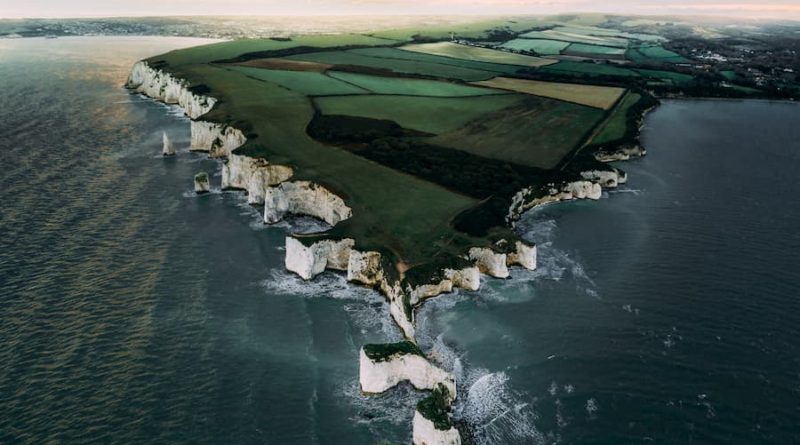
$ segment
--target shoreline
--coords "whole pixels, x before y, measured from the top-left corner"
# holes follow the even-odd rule
[[[347,282],[376,289],[386,298],[393,320],[405,337],[405,341],[415,345],[415,312],[426,300],[461,289],[476,292],[480,287],[481,275],[504,279],[510,277],[510,268],[516,266],[531,270],[536,269],[536,246],[519,239],[502,239],[489,246],[468,247],[463,258],[452,264],[434,264],[428,274],[411,281],[378,251],[358,251],[355,239],[326,237],[324,233],[308,236],[286,233],[285,268],[306,280],[311,280],[324,271],[331,270],[346,273]],[[244,190],[251,205],[264,204],[264,221],[271,224],[281,221],[288,215],[312,216],[333,226],[353,215],[343,200],[320,185],[304,181],[290,181],[294,173],[292,167],[270,164],[267,160],[234,153],[247,140],[242,131],[228,124],[203,121],[201,117],[213,109],[217,102],[216,98],[193,93],[187,81],[140,61],[135,64],[125,85],[128,90],[168,105],[177,105],[191,121],[191,150],[208,152],[210,157],[219,159],[223,190]],[[401,344],[367,345],[361,348],[360,375],[361,387],[365,394],[388,391],[402,381],[412,381],[418,390],[433,390],[443,384],[451,389],[446,405],[451,407],[456,397],[455,377],[434,365],[423,352],[423,362],[407,362],[414,354],[399,346]],[[620,170],[610,167],[605,170],[575,171],[542,187],[535,186],[519,191],[512,201],[507,221],[513,230],[513,222],[526,212],[550,203],[580,199],[600,200],[603,187],[612,188],[626,181],[628,177]],[[460,443],[460,436],[454,426],[444,429],[435,428],[417,409],[412,429],[423,431],[432,443]],[[365,348],[388,348],[392,353],[379,359],[371,359],[364,354]],[[381,362],[388,362],[387,366],[377,366]],[[365,391],[365,386],[374,390]]]

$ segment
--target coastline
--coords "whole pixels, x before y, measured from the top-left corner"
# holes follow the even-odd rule
[[[531,270],[536,268],[536,247],[517,239],[502,239],[489,246],[475,246],[468,248],[461,260],[445,266],[435,264],[429,275],[411,280],[379,251],[360,251],[356,249],[356,240],[349,238],[328,238],[323,235],[301,236],[289,233],[286,237],[286,269],[309,281],[327,269],[346,273],[348,282],[374,288],[386,298],[393,319],[408,342],[415,344],[415,312],[428,299],[460,289],[475,291],[480,288],[481,275],[497,278],[509,278],[509,267],[518,266]],[[233,153],[247,141],[243,131],[231,125],[200,120],[202,116],[211,111],[217,102],[216,98],[195,93],[189,83],[140,60],[133,68],[125,87],[154,100],[180,106],[191,120],[191,151],[201,151],[221,160],[222,188],[246,191],[250,205],[264,205],[264,223],[275,223],[290,215],[312,216],[333,226],[353,215],[344,200],[322,186],[306,181],[290,182],[294,172],[291,166],[270,164],[267,160]],[[605,170],[575,171],[567,173],[563,180],[522,190],[512,201],[507,221],[510,225],[525,212],[550,203],[580,199],[600,200],[603,187],[614,187],[625,182],[628,177],[620,170],[612,167]],[[410,354],[401,347],[381,360],[369,361],[363,349],[360,370],[363,391],[365,382],[377,378],[389,383],[378,386],[382,393],[403,381],[425,381],[414,387],[424,390],[432,390],[442,383],[453,389],[448,406],[455,400],[455,378],[435,365],[422,353],[422,360],[408,366]],[[425,431],[430,443],[460,443],[460,437],[454,426],[442,431],[416,419],[428,420],[418,410],[414,418],[415,439],[418,429]],[[390,365],[377,372],[375,366],[379,361],[388,361]],[[365,346],[394,348],[399,344]],[[438,432],[442,437],[429,437]]]

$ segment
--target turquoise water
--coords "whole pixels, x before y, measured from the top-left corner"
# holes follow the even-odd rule
[[[198,198],[191,191],[195,172],[212,172],[212,185],[219,187],[218,163],[188,152],[188,121],[176,110],[130,94],[120,87],[137,59],[196,42],[161,38],[0,39],[0,148],[3,162],[0,197],[0,443],[147,443],[340,444],[409,443],[412,408],[421,395],[405,387],[381,397],[363,398],[357,390],[358,349],[363,343],[399,339],[382,298],[370,291],[347,286],[341,276],[330,273],[307,285],[282,270],[285,226],[265,228],[241,194],[218,191]],[[456,415],[469,424],[477,443],[791,443],[800,441],[800,351],[798,345],[800,269],[800,210],[795,203],[800,185],[794,178],[800,164],[800,108],[793,103],[696,101],[666,103],[649,117],[643,134],[651,155],[623,166],[630,174],[631,184],[596,201],[546,207],[526,216],[519,226],[525,236],[540,244],[540,268],[535,272],[515,271],[513,281],[487,281],[483,291],[440,297],[419,311],[420,342],[442,365],[456,372],[462,385]],[[161,132],[167,130],[179,151],[175,160],[160,157]],[[310,224],[295,220],[292,230]]]

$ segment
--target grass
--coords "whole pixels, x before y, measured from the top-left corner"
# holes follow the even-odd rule
[[[367,48],[350,50],[349,52],[372,57],[405,60],[420,62],[433,63],[446,66],[472,69],[485,72],[500,73],[510,74],[520,70],[520,66],[460,59],[404,50],[403,49],[382,47],[380,48]]]
[[[632,48],[625,54],[627,58],[637,63],[663,64],[666,63],[687,63],[691,61],[672,51],[666,49],[658,45],[649,45]]]
[[[500,64],[517,65],[529,67],[537,67],[555,63],[553,60],[530,56],[522,55],[504,51],[486,48],[470,46],[451,42],[438,42],[432,43],[407,45],[400,48],[404,50],[459,59]]]
[[[341,115],[366,117],[393,121],[406,128],[433,134],[439,134],[455,130],[487,113],[514,105],[523,100],[525,96],[508,94],[482,97],[427,97],[372,95],[364,96],[321,97],[314,100],[323,115]]]
[[[602,45],[625,48],[629,45],[628,40],[616,37],[606,37],[575,33],[565,28],[556,28],[551,30],[539,31],[533,31],[518,36],[523,38],[556,40],[573,43],[578,43]]]
[[[405,74],[422,75],[469,81],[487,79],[495,76],[496,72],[463,67],[426,61],[422,61],[370,56],[352,51],[326,51],[294,55],[286,58],[289,60],[299,60],[338,65],[352,65],[371,68]]]
[[[369,94],[369,91],[349,83],[334,78],[323,73],[307,71],[294,71],[274,70],[237,66],[229,68],[232,70],[253,78],[278,85],[296,91],[305,95],[310,95],[315,96],[328,95]]]
[[[397,257],[411,264],[425,261],[440,252],[471,243],[466,236],[453,231],[449,223],[456,215],[477,204],[476,200],[454,193],[434,184],[379,165],[347,152],[320,144],[306,135],[306,128],[315,113],[311,101],[303,95],[270,83],[250,78],[238,72],[210,65],[184,67],[188,81],[197,84],[205,84],[221,102],[203,120],[231,123],[244,130],[249,141],[237,151],[248,156],[262,157],[274,163],[296,166],[295,180],[309,180],[320,183],[342,196],[353,210],[355,217],[338,225],[333,233],[355,238],[361,248],[393,251]],[[392,205],[388,203],[414,203],[414,205]]]
[[[417,411],[426,419],[430,421],[434,424],[435,429],[444,431],[448,430],[454,426],[453,422],[449,414],[450,410],[450,398],[449,389],[440,383],[432,391],[430,395],[417,404]]]
[[[298,36],[289,41],[280,41],[269,39],[247,39],[230,41],[199,46],[170,52],[150,59],[151,61],[160,60],[166,62],[173,71],[179,66],[208,63],[213,61],[232,58],[248,53],[263,51],[273,51],[302,46],[311,46],[321,48],[355,45],[372,46],[387,44],[385,40],[363,35],[347,34],[340,35]]]
[[[561,53],[561,51],[568,47],[571,43],[562,41],[541,39],[535,39],[522,38],[509,41],[501,45],[502,47],[520,51],[533,51],[541,55],[557,55]]]
[[[594,145],[601,145],[611,143],[620,140],[627,134],[628,110],[641,100],[641,95],[637,93],[629,93],[613,111],[603,126],[591,142]]]
[[[692,75],[674,72],[670,71],[658,70],[636,69],[636,71],[646,78],[656,79],[668,82],[675,85],[692,82],[695,79]]]
[[[424,353],[419,348],[416,344],[410,341],[402,341],[397,343],[377,344],[368,344],[363,346],[364,354],[371,360],[377,362],[382,362],[391,360],[394,356],[401,355],[416,355],[424,357]]]
[[[431,80],[394,77],[373,76],[355,73],[330,71],[329,75],[335,79],[377,94],[427,96],[452,97],[481,96],[497,94],[507,94],[503,91],[492,89]]]
[[[549,99],[528,96],[524,101],[514,106],[497,111],[452,132],[433,138],[430,142],[434,144],[457,149],[485,157],[543,169],[554,169],[568,153],[578,147],[587,133],[606,115],[602,110]]]
[[[624,92],[624,88],[552,82],[499,77],[486,81],[475,82],[476,84],[494,88],[509,90],[522,93],[546,97],[607,110],[613,106]]]
[[[584,76],[602,76],[625,77],[639,77],[638,73],[630,69],[622,68],[609,64],[604,64],[588,62],[561,61],[557,64],[540,68],[540,71],[561,74]]]
[[[622,48],[606,46],[577,43],[573,43],[567,47],[566,51],[567,53],[588,54],[607,56],[620,56],[625,55],[626,49]]]

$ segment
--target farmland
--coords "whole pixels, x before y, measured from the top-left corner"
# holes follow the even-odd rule
[[[621,88],[600,86],[537,81],[533,80],[515,79],[502,77],[498,77],[487,81],[476,82],[478,85],[545,97],[607,110],[614,105],[625,90]]]
[[[514,50],[523,51],[532,51],[541,55],[558,55],[563,50],[569,46],[570,42],[559,41],[555,40],[535,39],[521,38],[517,39],[511,40],[502,44],[501,47]]]
[[[629,131],[628,112],[643,92],[626,93],[625,81],[685,82],[684,74],[658,69],[542,57],[516,53],[512,50],[555,56],[561,53],[601,58],[627,56],[631,48],[646,48],[647,57],[671,56],[632,34],[583,24],[553,25],[533,19],[526,21],[503,22],[502,28],[486,28],[489,22],[454,29],[400,30],[364,35],[312,36],[226,42],[169,53],[149,59],[153,66],[171,72],[220,100],[202,120],[231,123],[247,135],[248,141],[236,153],[292,166],[296,173],[293,180],[310,180],[337,194],[352,208],[353,217],[332,228],[325,236],[352,237],[360,248],[378,250],[413,268],[437,259],[463,254],[466,246],[485,245],[500,234],[513,237],[503,223],[511,196],[519,189],[570,175],[569,162],[581,147],[601,141],[611,142]],[[489,40],[474,44],[457,40],[460,35]],[[559,83],[535,78],[541,76],[557,76]],[[592,84],[595,78],[622,84]]]
[[[541,58],[516,54],[484,48],[456,44],[451,42],[439,42],[435,43],[408,45],[400,48],[404,50],[436,55],[466,60],[533,67],[537,67],[555,63],[555,61]]]

